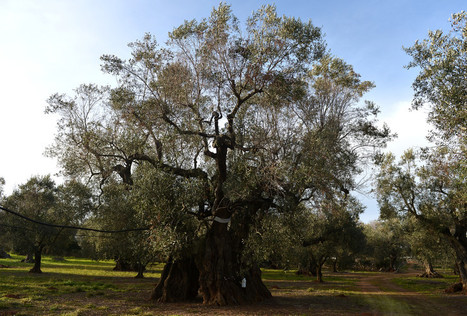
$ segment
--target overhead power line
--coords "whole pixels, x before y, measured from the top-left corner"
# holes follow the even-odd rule
[[[75,226],[67,225],[61,225],[42,222],[28,217],[17,212],[11,210],[0,205],[0,209],[8,213],[33,223],[44,226],[57,228],[70,229],[89,231],[104,233],[120,233],[138,231],[145,231],[150,229],[150,227],[137,228],[120,230],[103,230],[84,227]]]

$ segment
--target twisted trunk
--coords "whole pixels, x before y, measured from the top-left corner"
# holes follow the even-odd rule
[[[152,292],[151,299],[160,302],[175,302],[193,300],[197,297],[199,286],[199,273],[193,257],[188,257],[174,261],[171,257],[164,267],[160,280]]]
[[[261,280],[261,271],[256,267],[242,268],[241,255],[243,246],[241,242],[247,236],[250,218],[246,215],[240,219],[235,227],[229,230],[230,219],[233,214],[229,200],[225,195],[223,186],[227,178],[227,152],[232,140],[225,136],[220,135],[216,139],[216,152],[215,156],[218,176],[213,207],[214,222],[209,229],[206,236],[204,252],[199,266],[200,276],[200,292],[203,298],[203,303],[211,305],[235,305],[259,301],[272,296]],[[249,205],[245,207],[244,214],[258,209],[256,205]],[[218,123],[216,119],[216,134],[218,135]]]
[[[327,257],[326,256],[322,256],[317,260],[315,260],[316,264],[316,268],[317,276],[316,274],[317,280],[317,282],[321,282],[320,283],[324,282],[322,276],[323,276],[322,272],[322,268],[327,259]]]
[[[204,257],[200,266],[200,292],[203,298],[203,303],[211,305],[236,305],[261,301],[271,297],[271,294],[261,279],[261,272],[259,268],[255,266],[247,269],[241,269],[241,263],[238,259],[241,251],[235,244],[232,239],[232,235],[227,229],[227,223],[222,223],[214,222],[207,236]]]
[[[445,236],[447,237],[451,244],[451,245],[455,252],[456,256],[456,265],[459,272],[460,280],[462,284],[462,289],[465,294],[467,294],[467,229],[463,226],[457,224],[454,234],[449,234],[449,232],[445,232]]]
[[[441,274],[434,270],[434,269],[430,260],[425,260],[424,263],[425,268],[425,272],[417,276],[420,276],[418,277],[435,278],[441,278],[443,277]]]
[[[249,216],[261,208],[261,202],[244,203],[242,210],[234,214],[238,217],[235,225],[231,225],[231,218],[234,213],[231,202],[224,194],[224,184],[227,178],[227,152],[231,145],[228,137],[219,135],[218,122],[216,117],[216,139],[214,143],[216,147],[216,154],[209,155],[216,160],[217,173],[212,212],[214,219],[206,234],[203,247],[197,250],[196,261],[192,258],[174,261],[170,260],[165,267],[160,280],[153,292],[152,298],[161,302],[178,301],[195,298],[199,290],[204,304],[221,306],[226,305],[234,305],[255,302],[271,297],[271,294],[261,280],[261,270],[256,266],[244,267],[241,257],[243,248],[242,242],[248,235],[251,218]]]

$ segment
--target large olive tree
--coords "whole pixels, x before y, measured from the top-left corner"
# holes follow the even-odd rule
[[[292,211],[318,194],[347,193],[355,187],[354,176],[361,171],[359,163],[372,155],[375,149],[384,145],[389,136],[388,128],[376,129],[374,119],[378,111],[372,103],[357,105],[362,95],[373,86],[370,82],[362,81],[350,66],[326,53],[319,28],[298,19],[278,16],[273,6],[266,6],[253,13],[243,29],[226,4],[214,9],[210,17],[201,21],[188,21],[171,32],[166,46],[161,48],[150,34],[131,44],[132,56],[128,61],[109,55],[102,56],[103,70],[117,77],[118,86],[112,89],[93,85],[81,85],[73,98],[57,94],[50,97],[48,111],[61,114],[56,143],[49,152],[58,157],[67,175],[86,176],[104,191],[107,184],[119,179],[127,190],[132,190],[140,203],[131,208],[133,212],[150,217],[154,240],[168,245],[168,262],[152,297],[160,301],[170,301],[193,298],[199,292],[207,304],[236,304],[269,298],[270,293],[261,281],[259,268],[253,263],[244,261],[242,255],[251,226],[265,212]],[[246,288],[241,287],[245,278]]]

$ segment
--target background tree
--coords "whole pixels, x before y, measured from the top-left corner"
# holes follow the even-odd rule
[[[441,274],[434,270],[434,265],[437,263],[445,264],[449,259],[453,258],[453,254],[446,240],[442,238],[438,232],[433,230],[429,227],[422,225],[414,219],[411,219],[408,224],[407,240],[410,246],[410,250],[412,257],[417,259],[424,265],[424,272],[418,276],[423,277],[434,278],[443,277]]]
[[[5,202],[6,207],[16,210],[20,213],[32,219],[44,222],[52,217],[56,194],[56,189],[55,184],[49,176],[43,177],[33,177],[26,183],[22,185],[9,196]],[[41,273],[41,259],[42,251],[47,244],[53,243],[60,233],[57,230],[50,227],[41,226],[32,223],[20,218],[9,216],[10,237],[11,247],[15,252],[30,254],[34,254],[34,267],[29,271],[35,273]]]
[[[142,168],[154,169],[153,177],[166,179],[167,189],[160,195],[149,189],[140,207],[134,206],[134,211],[148,209],[147,215],[152,222],[156,241],[163,226],[176,237],[172,250],[185,256],[171,256],[152,298],[164,301],[187,299],[200,292],[206,304],[235,304],[254,301],[269,297],[270,293],[261,281],[259,268],[253,263],[244,261],[245,244],[255,220],[260,220],[263,214],[292,210],[324,191],[338,191],[348,194],[355,186],[353,177],[361,171],[359,163],[374,154],[374,150],[384,145],[390,135],[387,128],[376,129],[374,119],[379,110],[372,104],[357,105],[362,95],[373,86],[370,82],[360,80],[351,67],[340,60],[327,55],[323,59],[324,47],[319,28],[296,19],[278,16],[273,6],[266,6],[253,13],[242,32],[228,5],[221,4],[213,10],[210,18],[200,21],[188,21],[171,32],[167,47],[161,48],[150,35],[130,45],[133,50],[131,58],[126,62],[115,56],[103,55],[103,70],[118,77],[118,87],[113,89],[84,85],[78,88],[74,98],[58,95],[50,97],[48,111],[62,115],[56,144],[49,152],[58,158],[68,175],[90,177],[101,190],[118,177],[127,189],[135,190],[135,170]],[[195,199],[172,195],[177,191],[197,193]],[[157,204],[166,205],[167,200],[172,202],[167,215],[158,210]],[[190,253],[177,251],[192,244]],[[248,281],[246,289],[240,288],[243,277]],[[162,219],[174,216],[172,221],[160,221],[156,214]]]
[[[459,167],[459,161],[454,161],[448,158],[449,153],[446,151],[446,147],[439,147],[428,154],[422,155],[423,161],[417,159],[418,155],[409,149],[397,164],[393,155],[387,155],[382,162],[377,184],[378,198],[382,213],[388,216],[400,215],[415,219],[432,231],[443,236],[455,251],[462,281],[465,285],[466,276],[465,272],[466,253],[466,234],[467,230],[465,202],[462,198],[466,189],[466,184]]]
[[[80,239],[80,243],[93,249],[94,258],[99,259],[115,260],[116,264],[113,270],[126,271],[138,271],[137,277],[143,277],[143,273],[147,264],[153,259],[148,245],[149,243],[147,231],[141,230],[110,234],[106,233],[86,232],[81,234]],[[122,231],[148,227],[147,223],[136,215],[132,198],[132,192],[126,189],[123,184],[113,182],[106,185],[99,197],[99,205],[86,220],[86,227],[91,227],[94,229],[108,231]]]
[[[366,257],[366,261],[365,265],[369,265],[371,269],[374,269],[386,271],[397,271],[405,262],[404,258],[410,254],[410,250],[409,245],[406,239],[406,232],[402,224],[398,219],[393,218],[385,220],[372,222],[372,223],[365,225],[365,233],[367,242]]]
[[[419,67],[420,73],[413,85],[415,93],[413,108],[417,109],[423,106],[429,107],[428,119],[435,127],[429,137],[437,145],[433,148],[425,149],[418,153],[411,151],[406,152],[397,164],[393,156],[389,155],[381,161],[381,170],[377,181],[379,200],[383,213],[397,213],[414,218],[422,224],[439,233],[449,242],[456,255],[456,259],[464,289],[467,289],[467,209],[467,190],[466,186],[467,166],[466,136],[467,98],[466,80],[467,76],[467,16],[465,11],[452,15],[451,32],[445,33],[440,30],[428,33],[428,38],[405,49],[413,59],[408,67]]]
[[[316,276],[319,282],[322,282],[322,268],[326,261],[332,258],[333,267],[338,261],[344,268],[347,259],[347,267],[353,265],[357,255],[365,244],[365,238],[362,228],[358,223],[358,216],[362,210],[362,206],[354,199],[340,201],[322,201],[313,208],[303,208],[296,211],[271,214],[264,219],[259,221],[260,225],[253,228],[247,243],[247,247],[251,251],[246,253],[247,257],[277,268],[298,269],[297,273]]]
[[[362,233],[357,227],[358,217],[362,210],[361,206],[354,200],[335,201],[331,200],[324,200],[319,203],[315,209],[308,213],[308,224],[301,227],[301,237],[298,246],[301,247],[302,269],[315,273],[318,282],[323,282],[322,275],[322,268],[324,263],[333,257],[336,262],[338,257],[343,258],[344,254],[349,255],[359,249],[358,242],[362,240]]]
[[[4,223],[0,225],[1,229],[0,230],[0,257],[3,258],[9,256],[6,252],[4,247],[5,243],[6,234],[7,228],[5,225],[6,222],[4,218],[6,215],[5,213],[0,211],[0,223]],[[3,177],[0,177],[0,205],[3,205],[3,201],[4,197],[3,192],[5,181]]]
[[[417,42],[411,47],[404,49],[413,59],[406,68],[419,68],[420,72],[413,84],[415,95],[412,105],[414,109],[429,106],[428,121],[435,126],[432,136],[439,136],[446,141],[453,138],[465,146],[467,129],[467,92],[466,87],[467,71],[466,67],[467,59],[467,13],[463,11],[452,15],[450,32],[446,33],[441,30],[429,31],[428,38]]]
[[[22,185],[9,196],[5,200],[5,206],[10,209],[22,215],[39,222],[60,225],[77,225],[84,217],[91,207],[89,190],[85,187],[77,182],[71,181],[61,186],[57,187],[52,179],[48,176],[38,176],[32,178]],[[8,225],[8,235],[11,249],[19,253],[34,254],[34,266],[29,272],[37,273],[41,273],[41,258],[43,251],[46,247],[50,247],[59,240],[59,236],[62,241],[73,240],[75,232],[71,230],[66,230],[63,228],[52,227],[33,223],[25,219],[8,214],[5,218]]]

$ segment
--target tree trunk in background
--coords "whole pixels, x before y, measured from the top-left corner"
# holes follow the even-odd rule
[[[134,268],[136,267],[133,267],[131,263],[130,263],[126,260],[119,257],[120,258],[115,259],[116,264],[114,268],[113,267],[113,271],[136,271],[138,270]]]
[[[317,276],[317,271],[316,267],[317,265],[314,260],[308,260],[306,264],[300,264],[296,274],[301,275],[313,276]]]
[[[460,281],[461,281],[464,293],[467,294],[467,258],[460,258],[458,257],[456,261],[459,271]]]
[[[392,272],[397,271],[397,263],[398,257],[396,256],[390,256],[390,258],[389,271],[387,272]]]
[[[31,273],[42,273],[41,268],[41,259],[42,251],[43,247],[42,246],[37,248],[36,249],[34,253],[34,264],[33,268],[28,271]]]
[[[332,272],[336,273],[338,272],[337,269],[337,259],[333,259],[332,262]]]
[[[194,258],[192,257],[178,260],[172,260],[171,257],[164,267],[160,280],[152,292],[151,299],[160,302],[176,302],[189,300],[193,300],[198,296],[199,282],[199,272],[196,266]]]
[[[326,261],[328,259],[326,258],[322,258],[316,261],[316,273],[317,271],[316,278],[317,276],[317,281],[321,283],[324,282],[322,276],[322,267]]]
[[[456,265],[459,271],[460,280],[462,284],[463,292],[467,295],[467,238],[466,234],[467,234],[466,230],[456,226],[456,231],[454,236],[447,235],[454,250],[456,255]]]
[[[137,270],[138,274],[134,277],[137,278],[144,278],[145,265],[141,264],[143,263],[138,263],[137,266]]]
[[[22,260],[22,262],[27,263],[32,263],[36,262],[34,260],[34,254],[28,253],[26,256],[26,258]]]
[[[425,272],[421,274],[417,275],[420,277],[433,278],[442,278],[443,276],[434,270],[432,264],[430,260],[425,260],[424,262]]]

